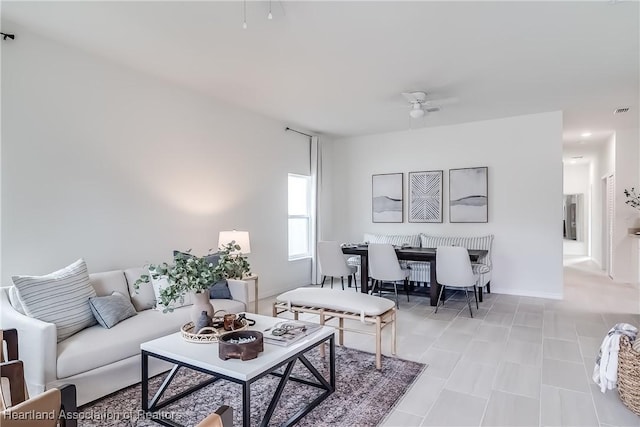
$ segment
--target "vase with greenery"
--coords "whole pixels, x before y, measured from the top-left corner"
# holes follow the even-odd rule
[[[149,264],[149,275],[142,275],[135,283],[133,287],[137,290],[142,283],[148,283],[152,280],[159,280],[166,279],[168,285],[160,289],[158,304],[162,306],[165,313],[173,311],[172,305],[177,301],[184,302],[184,296],[191,291],[194,295],[194,303],[191,315],[193,321],[200,316],[202,311],[207,311],[208,316],[213,316],[214,311],[209,299],[209,287],[222,277],[216,271],[216,266],[205,258],[201,258],[191,255],[189,250],[184,253],[177,253],[174,258],[173,266],[165,262],[158,264]]]
[[[241,247],[234,241],[231,242],[219,248],[218,254],[220,258],[218,264],[214,269],[214,273],[218,277],[226,279],[241,279],[251,274],[250,265],[245,255],[241,251]]]
[[[639,210],[640,210],[640,196],[636,191],[634,187],[633,186],[630,190],[624,189],[624,193],[627,198],[625,202],[626,204]]]

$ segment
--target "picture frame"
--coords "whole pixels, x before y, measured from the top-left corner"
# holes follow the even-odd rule
[[[404,188],[403,173],[390,173],[388,174],[376,174],[372,175],[372,222],[377,223],[402,223],[404,216],[404,199],[403,201]]]
[[[436,170],[432,171],[408,172],[408,222],[415,223],[443,223],[443,170]]]
[[[488,223],[488,167],[474,167],[470,168],[449,169],[449,222],[454,223]]]

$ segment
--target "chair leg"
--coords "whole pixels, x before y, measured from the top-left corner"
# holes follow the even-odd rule
[[[404,289],[407,295],[407,300],[409,303],[409,290],[408,283],[409,283],[408,279],[405,279],[404,282]]]
[[[341,280],[342,290],[344,290],[344,278],[345,277],[341,276]]]
[[[395,297],[396,303],[396,307],[400,308],[399,307],[398,295],[397,286],[397,282],[393,282],[394,288]]]
[[[323,275],[322,281],[321,284],[321,288],[323,288],[325,280],[326,280],[326,275]]]
[[[475,284],[474,286],[474,295],[476,304],[476,308],[479,309],[478,300],[477,291],[476,293],[477,288]]]
[[[468,293],[468,288],[465,288],[465,293],[469,309],[471,318],[473,318],[472,310],[470,301]]]
[[[444,285],[442,285],[440,291],[437,302],[436,306],[435,313],[437,313],[440,302],[444,288]],[[444,306],[444,301],[442,302],[443,306]]]
[[[334,278],[335,277],[331,276],[331,289],[333,289],[333,286]]]
[[[353,277],[353,281],[356,292],[358,291],[358,287],[356,274],[354,272]]]
[[[478,289],[479,297],[479,302],[483,302],[483,287],[479,287]]]
[[[491,293],[490,281],[488,281],[486,285],[486,291],[487,293]],[[481,302],[483,301],[481,300],[480,300]]]
[[[348,275],[348,287],[351,288],[352,286],[352,275]]]

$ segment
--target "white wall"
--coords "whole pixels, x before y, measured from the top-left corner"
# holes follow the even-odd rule
[[[625,204],[624,190],[632,187],[639,188],[640,184],[637,177],[640,166],[637,160],[640,146],[638,129],[623,129],[616,131],[615,142],[615,222],[613,238],[614,257],[613,266],[613,277],[616,281],[633,283],[640,282],[638,275],[640,256],[638,252],[637,238],[630,236],[628,232],[629,228],[640,227],[640,211]]]
[[[495,234],[493,257],[494,269],[492,281],[492,292],[553,297],[562,297],[562,117],[560,112],[547,113],[457,125],[349,138],[337,140],[333,147],[333,229],[325,232],[325,237],[345,241],[361,241],[364,232],[409,234],[423,232],[444,235],[474,235]],[[390,224],[371,223],[371,174],[405,172],[405,198],[406,196],[406,172],[445,169],[444,195],[445,219],[444,224],[418,224],[414,223]],[[448,168],[489,166],[489,222],[485,224],[452,224],[448,222]],[[407,201],[405,199],[405,222]]]
[[[216,246],[219,230],[250,230],[252,251],[250,258],[254,272],[260,275],[260,294],[265,296],[310,282],[310,260],[287,261],[287,173],[309,173],[309,141],[283,129],[285,125],[132,71],[83,52],[36,36],[22,27],[16,40],[2,45],[2,283],[7,284],[13,274],[44,274],[84,256],[91,272],[135,266],[171,259],[172,250],[192,248],[199,255]]]
[[[590,219],[589,215],[590,195],[590,185],[589,172],[590,166],[587,162],[580,164],[563,164],[563,191],[565,195],[582,194],[582,204],[579,208],[580,212],[577,212],[578,217],[577,241],[563,239],[563,253],[566,255],[588,255],[589,241],[589,234],[588,232]]]

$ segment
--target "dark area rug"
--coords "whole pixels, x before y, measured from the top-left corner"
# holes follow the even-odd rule
[[[425,367],[424,364],[383,356],[383,370],[375,370],[375,354],[336,346],[336,391],[300,421],[297,426],[374,426],[380,423]],[[234,407],[234,426],[241,426],[242,389],[240,385],[222,380],[212,384],[161,410],[171,414],[173,421],[188,426],[194,426],[221,405]],[[156,426],[160,425],[141,414],[141,388],[139,383],[80,408],[80,426]],[[289,381],[269,425],[280,425],[307,403],[320,394],[320,390]],[[270,375],[253,383],[251,389],[251,425],[259,425],[280,379]],[[183,368],[178,373],[165,397],[169,397],[209,377],[203,374]],[[307,353],[307,358],[328,379],[328,351],[326,359],[321,358],[317,348]],[[294,376],[312,379],[311,373],[298,361],[294,369]],[[150,391],[155,393],[164,378],[164,374],[151,379]]]

